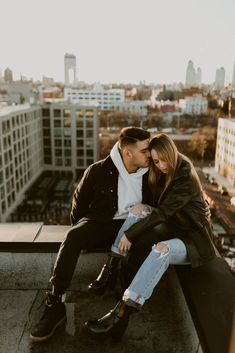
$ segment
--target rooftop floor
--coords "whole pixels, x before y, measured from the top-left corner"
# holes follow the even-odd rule
[[[67,324],[63,327],[58,328],[55,334],[49,341],[42,343],[32,343],[29,337],[30,329],[33,322],[41,317],[44,308],[45,288],[28,288],[21,289],[18,282],[19,289],[7,289],[7,280],[0,291],[0,310],[1,314],[0,327],[0,353],[79,353],[105,353],[110,351],[120,353],[141,353],[145,351],[149,353],[193,353],[200,352],[199,341],[174,270],[172,267],[163,278],[157,290],[140,313],[135,314],[131,317],[130,324],[122,340],[115,344],[109,340],[97,342],[85,336],[82,329],[84,322],[88,319],[97,318],[104,314],[114,306],[117,301],[114,293],[108,293],[103,296],[93,296],[87,292],[87,286],[95,277],[97,273],[90,272],[82,274],[78,272],[73,280],[72,286],[73,290],[67,292],[66,302]],[[17,284],[13,275],[13,281],[17,288]]]
[[[5,290],[0,291],[0,308],[2,318],[0,328],[0,349],[1,353],[45,353],[49,352],[54,353],[62,353],[66,352],[73,353],[115,352],[122,353],[142,352],[155,353],[183,353],[196,352],[196,350],[190,351],[189,342],[187,331],[187,327],[182,327],[182,314],[174,303],[170,294],[164,283],[152,300],[146,305],[141,313],[132,316],[129,327],[121,342],[113,344],[112,341],[97,342],[85,336],[82,330],[83,322],[90,318],[98,317],[102,315],[114,305],[116,300],[110,296],[96,298],[88,296],[87,293],[74,291],[68,292],[67,297],[66,309],[67,313],[67,323],[65,327],[58,328],[55,335],[47,342],[41,343],[31,343],[29,337],[30,327],[33,321],[40,316],[43,310],[43,305],[38,309],[44,298],[44,291],[22,290],[9,291]]]

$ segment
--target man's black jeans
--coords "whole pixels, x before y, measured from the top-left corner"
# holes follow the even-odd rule
[[[63,294],[69,287],[81,250],[87,250],[110,249],[124,220],[113,220],[106,222],[101,222],[90,220],[88,221],[81,221],[70,229],[67,233],[64,240],[61,245],[58,253],[51,279],[53,285],[56,293]]]

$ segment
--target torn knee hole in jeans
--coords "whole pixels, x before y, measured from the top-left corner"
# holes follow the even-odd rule
[[[165,255],[169,252],[169,248],[168,245],[162,242],[159,243],[155,245],[154,244],[153,250],[157,252],[159,252],[163,255]]]

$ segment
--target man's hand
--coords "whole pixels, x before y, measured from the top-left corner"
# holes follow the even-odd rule
[[[118,246],[118,249],[120,253],[121,254],[125,253],[129,251],[131,246],[131,242],[127,239],[126,235],[124,234],[121,239]]]

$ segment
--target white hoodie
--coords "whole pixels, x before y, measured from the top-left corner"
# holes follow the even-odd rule
[[[113,147],[110,154],[112,160],[119,172],[118,183],[118,209],[115,215],[114,214],[114,219],[124,219],[127,217],[130,207],[138,203],[142,203],[142,178],[144,174],[148,171],[148,168],[140,168],[134,173],[128,173],[125,167],[118,148],[118,141]]]

